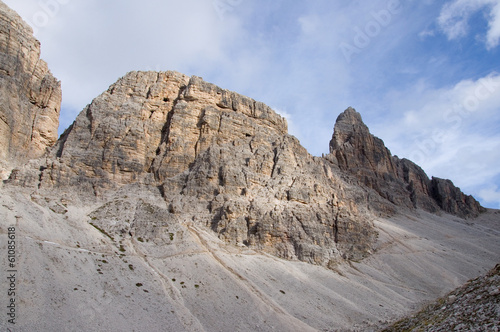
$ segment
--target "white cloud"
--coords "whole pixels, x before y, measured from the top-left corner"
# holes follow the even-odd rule
[[[489,29],[487,35],[487,45],[488,49],[491,49],[499,45],[500,41],[500,2],[493,7],[491,14],[491,18],[489,22]]]
[[[176,70],[191,75],[204,75],[198,67],[219,68],[228,59],[227,51],[237,39],[241,30],[238,14],[244,10],[244,4],[234,1],[218,0],[211,1],[201,0],[179,1],[169,0],[161,1],[157,0],[141,1],[125,0],[118,2],[91,0],[82,1],[70,0],[6,0],[7,5],[20,13],[25,20],[34,27],[35,34],[42,42],[42,58],[49,63],[49,67],[55,76],[62,82],[63,94],[63,111],[61,117],[61,129],[67,127],[74,119],[77,113],[120,77],[132,70]],[[216,7],[217,2],[225,6]]]
[[[309,16],[303,16],[298,19],[298,21],[301,27],[302,33],[306,34],[307,35],[312,35],[318,33],[318,31],[320,19],[317,15],[311,15]]]
[[[493,205],[497,208],[500,208],[500,189],[496,186],[490,186],[490,187],[483,189],[480,190],[478,196],[484,201]]]
[[[431,37],[435,36],[435,31],[430,29],[426,29],[422,31],[417,35],[423,40],[427,38],[427,37]]]
[[[292,114],[280,108],[272,107],[271,107],[274,111],[286,119],[288,126],[288,132],[290,135],[299,136],[300,131],[295,122]]]
[[[500,157],[500,133],[497,126],[500,121],[500,74],[493,73],[480,79],[474,80],[463,80],[453,86],[437,89],[427,86],[421,82],[403,94],[408,98],[402,98],[400,94],[395,95],[396,100],[387,100],[391,108],[402,110],[397,119],[391,119],[391,124],[382,124],[386,129],[383,139],[393,153],[411,160],[422,166],[429,176],[449,178],[466,193],[478,195],[478,190],[494,182],[500,175],[498,164]],[[410,110],[407,105],[413,106]]]
[[[447,35],[448,39],[453,40],[467,35],[470,29],[469,22],[470,17],[478,11],[486,8],[489,14],[487,18],[489,26],[486,37],[486,45],[488,49],[498,46],[500,39],[500,3],[496,0],[454,0],[444,5],[438,19],[438,23],[442,31]]]

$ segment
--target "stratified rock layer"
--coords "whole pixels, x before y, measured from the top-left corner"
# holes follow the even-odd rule
[[[53,77],[44,61],[40,59],[40,42],[33,37],[32,29],[13,11],[0,1],[0,178],[6,178],[12,168],[21,165],[32,158],[37,158],[43,155],[48,147],[52,146],[56,142],[61,100],[61,90],[60,83]]]
[[[382,140],[370,134],[368,127],[364,124],[359,113],[352,108],[349,108],[337,118],[334,132],[330,145],[331,159],[338,164],[340,169],[356,176],[362,184],[375,190],[382,197],[398,206],[413,208],[419,207],[431,212],[436,212],[440,210],[462,217],[475,217],[485,211],[473,197],[465,195],[449,180],[444,180],[436,178],[429,179],[423,170],[417,165],[406,159],[401,159],[391,155],[390,151],[386,148]]]

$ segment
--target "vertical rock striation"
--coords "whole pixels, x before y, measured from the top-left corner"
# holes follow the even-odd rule
[[[43,155],[48,147],[52,146],[56,142],[61,100],[61,91],[60,82],[52,76],[46,63],[40,59],[40,42],[33,37],[32,29],[13,11],[0,1],[0,176],[6,179],[12,168],[21,165],[32,158],[37,158]]]

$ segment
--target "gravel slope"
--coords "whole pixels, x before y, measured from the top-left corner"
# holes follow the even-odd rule
[[[486,275],[474,279],[440,299],[434,303],[427,306],[415,315],[411,317],[404,319],[383,330],[384,332],[401,331],[486,331],[498,331],[500,328],[500,263]]]
[[[191,221],[170,226],[165,239],[158,238],[156,243],[141,241],[127,234],[106,234],[92,225],[91,212],[117,197],[107,197],[105,201],[83,200],[74,193],[64,194],[64,199],[5,187],[0,189],[0,306],[8,306],[7,243],[8,227],[16,227],[17,287],[16,300],[17,306],[15,331],[322,331],[374,331],[411,313],[469,280],[485,273],[497,264],[500,251],[499,211],[491,211],[474,221],[466,221],[447,215],[438,216],[423,212],[418,215],[401,215],[388,219],[373,220],[379,232],[377,248],[373,255],[359,262],[342,262],[332,270],[296,261],[287,261],[241,247],[227,245],[218,239],[213,232]],[[132,201],[143,200],[152,206],[165,204],[158,192],[130,187],[125,190],[127,199]],[[1,331],[11,327],[3,314],[0,320]],[[116,214],[117,220],[127,215],[125,210]]]

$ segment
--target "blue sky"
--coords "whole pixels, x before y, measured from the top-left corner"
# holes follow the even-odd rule
[[[500,209],[500,0],[400,0],[368,1],[336,0],[274,0],[184,0],[107,1],[89,0],[3,0],[31,25],[42,44],[42,56],[63,86],[63,102],[60,133],[69,126],[82,108],[125,73],[132,70],[174,70],[201,77],[220,86],[264,102],[288,118],[290,130],[313,155],[327,153],[336,117],[350,105],[357,109],[372,132],[384,141],[393,154],[411,159],[423,167],[428,175],[449,178],[466,193],[474,195],[485,206]]]

